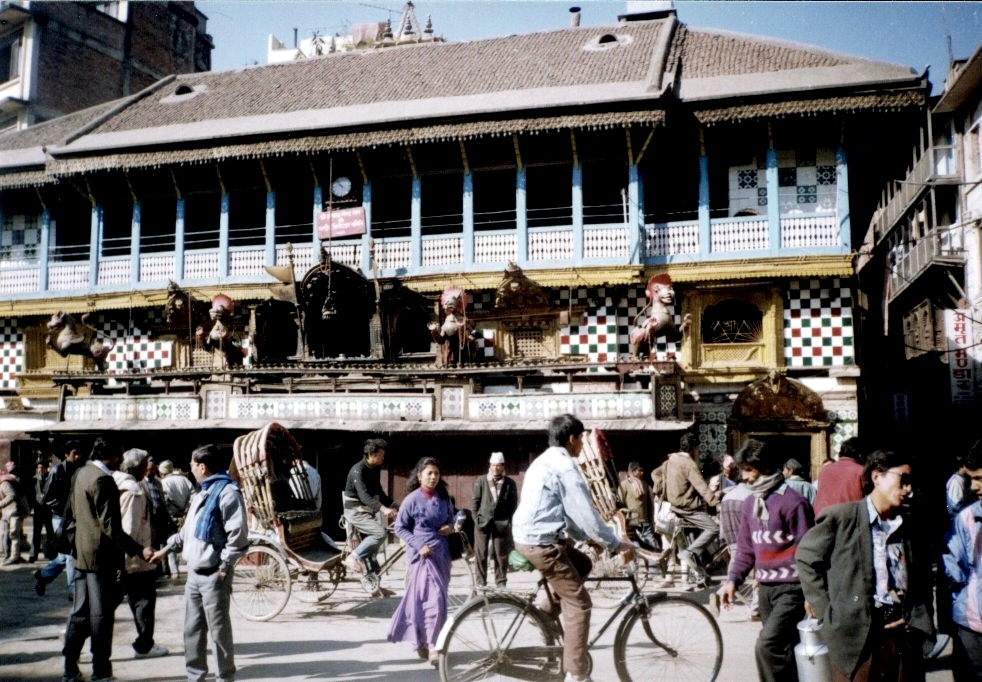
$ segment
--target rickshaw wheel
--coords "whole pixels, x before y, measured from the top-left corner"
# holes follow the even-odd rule
[[[286,562],[280,554],[271,548],[261,545],[252,545],[236,562],[232,576],[231,602],[236,611],[248,620],[259,621],[269,621],[283,610],[289,599],[291,591],[291,582],[290,573]]]
[[[301,571],[295,578],[295,584],[292,591],[297,598],[306,603],[321,603],[334,593],[341,578],[337,570],[336,566],[323,568],[319,571]]]

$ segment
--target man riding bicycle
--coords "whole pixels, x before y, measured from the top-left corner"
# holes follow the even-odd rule
[[[563,656],[566,682],[589,682],[587,649],[592,602],[584,584],[592,567],[592,560],[572,546],[572,541],[577,540],[599,543],[612,552],[624,552],[628,562],[633,556],[633,545],[619,537],[603,520],[594,506],[591,495],[574,459],[581,452],[584,426],[576,417],[566,414],[552,419],[549,428],[549,448],[532,462],[525,475],[520,502],[513,518],[513,537],[516,547],[547,580],[550,587],[560,600],[565,634]]]
[[[375,557],[386,536],[386,529],[379,519],[379,511],[387,520],[395,518],[397,503],[383,491],[380,480],[381,470],[384,464],[387,442],[380,439],[367,439],[364,446],[364,457],[350,469],[343,495],[343,513],[350,529],[362,535],[362,541],[345,560],[345,566],[350,570],[360,572],[367,570],[376,574],[379,568]]]
[[[668,501],[683,525],[698,528],[701,533],[686,548],[678,552],[679,561],[689,570],[701,574],[705,573],[697,561],[701,551],[719,536],[719,525],[717,519],[706,510],[706,506],[717,507],[719,503],[719,493],[711,490],[700,472],[697,463],[698,442],[695,434],[685,433],[680,439],[680,451],[670,454],[666,460],[653,474],[654,494]]]

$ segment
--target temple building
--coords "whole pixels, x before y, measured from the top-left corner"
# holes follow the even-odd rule
[[[605,432],[618,462],[637,459],[650,470],[688,428],[698,432],[703,458],[718,458],[752,436],[779,441],[789,454],[816,469],[856,428],[863,405],[854,251],[867,228],[890,169],[907,156],[925,112],[929,82],[909,68],[768,38],[690,27],[668,9],[613,17],[606,27],[579,27],[465,42],[407,42],[228,71],[166,76],[135,94],[0,137],[0,321],[2,429],[44,439],[117,431],[132,443],[154,443],[177,460],[203,441],[223,442],[275,420],[294,432],[321,469],[341,478],[368,435],[386,437],[396,478],[424,453],[440,457],[459,502],[493,450],[503,451],[517,474],[544,445],[548,419],[567,411]]]

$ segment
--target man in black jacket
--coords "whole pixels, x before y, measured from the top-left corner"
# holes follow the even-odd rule
[[[39,596],[44,595],[47,584],[53,581],[67,567],[68,598],[72,600],[74,592],[74,560],[67,548],[58,546],[64,523],[64,513],[71,489],[71,481],[75,472],[85,461],[85,454],[82,449],[82,444],[76,440],[68,440],[63,447],[63,460],[50,471],[50,480],[43,502],[50,510],[58,555],[43,568],[34,572],[35,590]]]
[[[512,548],[511,520],[518,503],[518,493],[515,481],[504,474],[505,464],[503,453],[494,451],[491,456],[488,474],[475,480],[471,506],[475,521],[475,557],[478,573],[478,583],[481,587],[487,583],[487,563],[489,541],[493,549],[496,585],[503,588],[506,584],[508,555]]]
[[[349,472],[343,497],[344,516],[350,528],[355,530],[362,535],[362,541],[345,560],[345,565],[349,570],[362,571],[367,567],[370,572],[377,572],[378,568],[375,556],[385,537],[386,531],[379,519],[379,512],[388,520],[394,518],[396,513],[396,503],[383,491],[380,480],[381,469],[384,464],[387,445],[386,441],[379,439],[370,439],[365,442],[363,459],[354,465]]]

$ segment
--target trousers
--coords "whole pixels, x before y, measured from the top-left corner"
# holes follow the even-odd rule
[[[577,677],[586,677],[589,668],[587,648],[592,607],[592,600],[584,584],[592,567],[592,561],[584,554],[567,543],[547,545],[515,545],[518,549],[548,582],[549,586],[560,599],[564,632],[563,655],[565,672]]]
[[[114,626],[114,612],[119,603],[120,593],[115,570],[90,571],[76,570],[74,577],[74,598],[66,629],[63,652],[64,658],[64,676],[70,679],[79,676],[78,659],[86,639],[91,638],[92,678],[112,678],[111,652]]]
[[[217,681],[230,682],[235,679],[235,669],[232,630],[229,608],[232,579],[231,572],[222,581],[217,571],[205,576],[189,569],[186,579],[185,594],[186,604],[184,630],[184,639],[187,677],[189,682],[204,682],[208,674],[207,641],[209,634],[214,642],[217,662]]]

